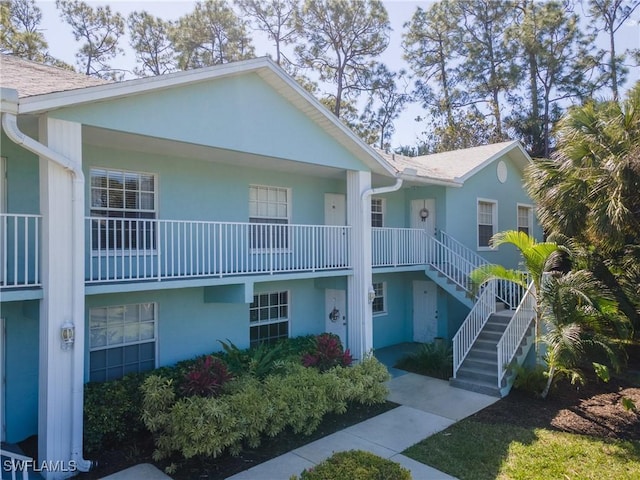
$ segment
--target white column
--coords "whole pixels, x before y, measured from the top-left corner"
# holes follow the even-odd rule
[[[351,235],[350,256],[354,274],[348,278],[348,346],[354,358],[362,359],[373,347],[372,308],[368,301],[368,292],[372,282],[371,245],[371,227],[370,204],[362,200],[362,193],[371,187],[371,172],[347,171],[347,224],[351,226]]]
[[[78,292],[78,282],[73,273],[74,255],[84,258],[84,248],[74,244],[73,183],[73,178],[70,172],[54,162],[40,158],[40,207],[42,216],[41,263],[43,298],[40,304],[40,341],[38,449],[40,462],[63,462],[66,468],[72,456],[72,430],[78,426],[78,417],[82,426],[82,409],[74,408],[73,394],[77,387],[77,375],[83,376],[83,365],[77,366],[77,357],[74,353],[75,349],[84,349],[84,318],[77,319],[79,295],[84,303],[83,283]],[[81,124],[44,117],[40,119],[40,142],[81,165]],[[65,351],[62,347],[60,326],[69,321],[75,325],[75,345]],[[67,478],[73,474],[69,472],[43,472],[46,478]]]

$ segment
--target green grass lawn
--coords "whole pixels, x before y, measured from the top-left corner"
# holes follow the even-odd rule
[[[472,479],[586,479],[600,480],[605,479],[640,479],[640,441],[615,441],[537,428],[525,428],[502,424],[490,424],[469,420],[463,420],[448,429],[425,440],[403,452],[407,456],[463,480]]]

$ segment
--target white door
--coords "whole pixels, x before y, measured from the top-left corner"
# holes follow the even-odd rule
[[[347,238],[346,233],[346,229],[342,228],[326,230],[323,240],[324,244],[323,252],[325,257],[320,259],[320,266],[327,267],[335,267],[344,265],[348,246],[346,244]],[[344,194],[325,193],[325,207],[324,211],[325,225],[332,226],[346,226],[346,198]]]
[[[435,235],[436,221],[436,203],[435,199],[420,199],[411,201],[411,228],[424,230],[431,236]]]
[[[325,331],[339,336],[343,346],[346,348],[347,323],[346,314],[346,290],[326,289],[325,294]]]
[[[0,316],[0,441],[4,441],[6,433],[5,410],[6,375],[5,374],[5,351],[6,343],[5,336],[6,332],[5,325],[5,319]]]
[[[430,281],[413,281],[413,339],[415,342],[428,343],[432,342],[437,335],[437,324],[438,320],[437,309],[437,287],[435,283]]]

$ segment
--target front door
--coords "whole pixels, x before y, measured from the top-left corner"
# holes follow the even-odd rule
[[[420,199],[411,201],[411,218],[410,227],[416,229],[423,229],[428,235],[435,236],[436,220],[436,200],[431,198],[432,199]]]
[[[347,325],[346,314],[346,290],[326,289],[325,294],[325,331],[339,336],[343,346],[346,346]]]
[[[342,228],[328,229],[325,233],[323,240],[324,244],[323,252],[324,258],[321,259],[320,265],[324,267],[337,267],[345,265],[346,253],[348,246],[345,244],[347,239],[346,233],[346,229]],[[324,211],[325,225],[332,226],[346,226],[346,198],[344,194],[325,193],[325,207]]]
[[[438,320],[437,309],[437,287],[435,283],[430,281],[413,281],[413,339],[415,342],[426,343],[432,342],[437,335],[437,324]]]

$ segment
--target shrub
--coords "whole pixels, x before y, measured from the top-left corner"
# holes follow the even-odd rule
[[[303,355],[302,362],[305,367],[314,367],[323,372],[336,366],[341,366],[345,367],[351,365],[352,361],[352,357],[348,349],[344,352],[340,339],[336,334],[324,333],[316,337],[315,346],[314,350],[310,353]]]
[[[84,446],[87,453],[98,452],[118,445],[127,438],[132,438],[146,429],[140,418],[140,405],[143,397],[139,389],[145,375],[140,374],[130,374],[119,380],[111,381],[102,383],[92,382],[85,385],[84,392]]]
[[[514,369],[515,377],[513,385],[514,388],[525,392],[534,396],[539,396],[546,386],[547,380],[546,370],[544,366],[540,365],[536,365],[533,367],[526,367],[515,364],[510,367]]]
[[[184,376],[182,380],[181,389],[183,395],[190,396],[194,395],[207,397],[219,395],[224,385],[234,377],[229,373],[226,363],[222,360],[211,355],[198,358]]]
[[[406,370],[425,375],[447,380],[453,375],[453,351],[450,343],[440,342],[432,342],[434,343],[423,344],[418,351],[405,357],[398,362],[397,367]]]
[[[344,479],[355,480],[412,480],[410,471],[395,462],[361,450],[352,450],[345,452],[338,452],[316,466],[302,472],[300,477],[294,476],[289,480],[340,480]]]
[[[317,369],[304,368],[300,363],[286,363],[283,368],[283,373],[267,376],[263,381],[251,376],[245,376],[230,382],[225,394],[218,397],[197,397],[177,398],[172,380],[152,375],[143,383],[143,419],[147,428],[155,434],[156,450],[153,457],[158,461],[177,452],[187,459],[199,455],[216,457],[227,451],[233,454],[238,454],[244,445],[256,448],[264,435],[275,436],[288,427],[296,433],[310,434],[316,429],[326,414],[331,412],[344,413],[349,402],[368,404],[385,402],[387,388],[379,382],[389,379],[387,369],[372,357],[351,368],[335,367],[323,374]]]
[[[274,345],[263,344],[249,349],[240,349],[230,341],[227,343],[220,341],[224,351],[224,357],[234,375],[240,375],[247,374],[260,379],[264,378],[268,375],[277,372],[282,366],[282,360],[285,356],[286,342],[280,342]]]

